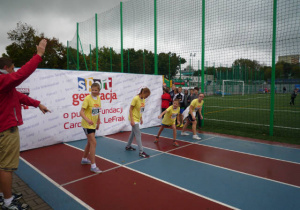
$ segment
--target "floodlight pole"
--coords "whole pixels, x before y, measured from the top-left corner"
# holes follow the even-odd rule
[[[273,3],[273,36],[272,55],[272,66],[271,85],[271,95],[270,114],[270,126],[269,135],[272,136],[273,136],[274,118],[274,110],[275,92],[275,68],[276,50],[276,32],[277,6],[277,0],[274,0]]]

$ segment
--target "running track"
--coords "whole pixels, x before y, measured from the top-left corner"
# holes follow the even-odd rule
[[[80,161],[87,140],[71,142],[22,152],[19,170],[15,172],[54,209],[256,209],[290,209],[300,209],[300,149],[245,140],[206,134],[200,134],[202,141],[191,140],[191,136],[180,136],[180,131],[176,134],[181,147],[175,148],[172,144],[172,129],[165,129],[158,144],[153,143],[154,137],[158,131],[158,127],[142,129],[142,139],[145,152],[152,156],[148,159],[138,158],[138,151],[124,151],[129,132],[125,132],[97,138],[96,163],[104,172],[98,175],[89,172],[89,165],[81,166]]]

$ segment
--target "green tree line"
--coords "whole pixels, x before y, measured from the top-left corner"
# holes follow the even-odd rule
[[[42,62],[38,68],[61,69],[66,69],[77,70],[77,50],[73,48],[68,49],[56,38],[47,38],[43,33],[39,34],[33,27],[25,23],[19,22],[16,28],[8,32],[8,37],[13,43],[6,47],[6,53],[2,54],[2,57],[10,57],[13,61],[16,67],[20,67],[26,63],[36,52],[36,44],[43,38],[48,39],[47,49]],[[264,75],[264,80],[270,79],[272,70],[271,66],[260,65],[257,60],[243,59],[236,59],[233,63],[231,67],[217,67],[209,66],[205,68],[205,74],[215,75],[218,78],[233,71],[238,72],[237,68],[247,73],[243,77],[248,77],[258,75]],[[154,74],[154,52],[146,50],[123,49],[123,69],[125,73]],[[163,75],[167,78],[172,78],[179,72],[179,66],[188,62],[175,53],[169,52],[167,53],[158,53],[158,74]],[[98,48],[98,71],[121,72],[121,53],[107,47]],[[290,64],[282,61],[276,63],[276,78],[300,78],[300,64]],[[89,54],[83,54],[81,49],[79,55],[79,70],[96,70],[96,50],[94,47]],[[201,75],[201,70],[195,70],[188,66],[186,69],[191,69],[195,76]]]

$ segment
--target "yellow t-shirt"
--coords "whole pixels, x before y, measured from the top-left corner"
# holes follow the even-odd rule
[[[203,106],[204,103],[203,99],[200,104],[198,100],[199,99],[194,99],[191,103],[190,106],[193,106],[193,110],[191,110],[195,113],[196,112]]]
[[[132,111],[133,117],[134,122],[140,122],[140,118],[141,118],[143,111],[144,113],[145,103],[145,99],[142,99],[138,96],[140,95],[138,95],[134,97],[131,103],[131,107],[132,106],[134,107]],[[129,112],[129,118],[128,116],[129,121],[131,121],[130,114]]]
[[[173,106],[174,105],[170,106],[167,108],[167,112],[166,112],[162,121],[162,124],[166,125],[170,125],[175,124],[175,122],[176,118],[180,111],[180,107],[178,107],[175,109],[174,110]]]
[[[84,100],[82,106],[85,110],[84,113],[87,118],[93,121],[94,125],[90,125],[83,119],[82,118],[81,125],[83,128],[92,129],[96,129],[96,125],[100,112],[101,104],[101,100],[99,96],[98,95],[96,100],[90,95],[88,95]]]

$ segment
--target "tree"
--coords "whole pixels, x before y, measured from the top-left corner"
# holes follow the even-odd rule
[[[246,59],[241,59],[243,58],[239,59],[238,59],[233,62],[233,66],[240,66],[242,68],[246,68],[252,70],[258,70],[262,67],[261,66],[258,61],[254,60]]]
[[[39,42],[43,38],[47,39],[47,48],[43,60],[39,65],[40,68],[61,69],[66,69],[67,67],[66,52],[66,48],[55,38],[49,38],[45,37],[43,33],[38,35],[36,30],[31,26],[25,23],[19,22],[18,21],[16,29],[12,30],[7,33],[9,39],[13,42],[6,47],[6,54],[1,55],[5,57],[9,57],[14,61],[15,66],[20,67],[30,60],[32,56],[36,53],[36,46]]]

